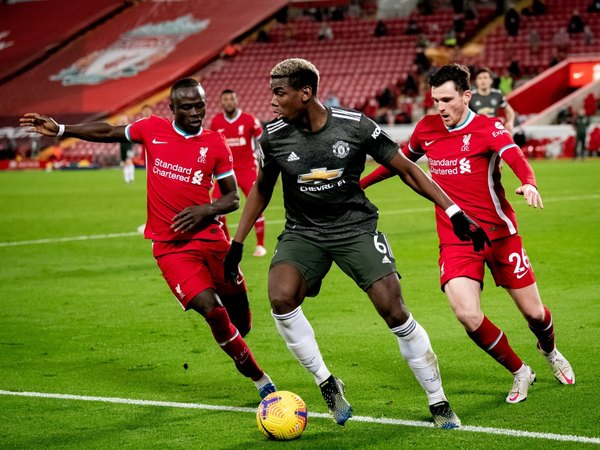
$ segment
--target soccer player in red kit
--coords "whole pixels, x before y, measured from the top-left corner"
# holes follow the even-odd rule
[[[484,264],[489,267],[497,285],[506,289],[537,338],[537,347],[549,364],[557,380],[563,384],[574,384],[575,376],[571,366],[555,346],[553,320],[550,310],[542,303],[532,268],[517,230],[516,216],[505,196],[499,165],[501,158],[512,169],[522,183],[515,193],[524,197],[530,207],[543,207],[533,170],[509,133],[498,119],[475,114],[468,106],[471,96],[468,69],[455,63],[441,68],[428,79],[433,98],[439,114],[425,116],[416,126],[408,145],[403,151],[413,162],[426,155],[432,177],[458,206],[483,227],[493,244],[481,252],[475,252],[472,247],[458,240],[452,231],[452,225],[445,211],[436,206],[437,229],[440,242],[440,264],[441,285],[457,318],[462,324],[473,341],[514,375],[514,383],[506,399],[507,403],[516,403],[526,400],[530,385],[537,379],[534,371],[520,359],[509,344],[506,335],[483,314],[480,307],[480,297],[483,286]],[[365,188],[392,175],[383,165],[361,180],[361,186]]]
[[[238,184],[246,198],[256,180],[258,168],[255,154],[258,143],[257,139],[262,135],[262,128],[258,119],[238,108],[238,102],[236,94],[233,90],[227,89],[221,93],[220,101],[224,112],[218,114],[212,119],[210,128],[224,135],[233,155],[233,166]],[[264,256],[267,252],[264,245],[265,227],[265,220],[262,214],[254,225],[257,243],[253,256]],[[213,193],[213,198],[218,198],[220,194],[219,186],[215,186]],[[229,235],[224,218],[221,218],[223,226],[228,239]]]
[[[191,309],[201,314],[208,324],[218,345],[232,358],[238,371],[252,380],[262,398],[276,389],[269,376],[261,369],[243,338],[251,329],[251,316],[245,284],[241,272],[235,283],[224,283],[223,262],[229,244],[216,217],[239,208],[239,199],[230,150],[221,135],[201,127],[206,111],[206,100],[203,88],[194,78],[178,80],[173,86],[170,95],[170,108],[174,115],[174,121],[152,116],[126,126],[115,126],[100,122],[72,125],[57,124],[52,118],[34,113],[27,113],[20,120],[21,126],[45,136],[66,136],[97,142],[131,142],[143,144],[146,150],[147,172],[147,220],[144,237],[152,240],[153,254],[165,279],[184,310]],[[214,176],[223,192],[218,200],[211,202],[210,195]]]

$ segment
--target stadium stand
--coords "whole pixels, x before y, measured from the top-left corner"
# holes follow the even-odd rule
[[[286,57],[303,57],[313,61],[323,74],[319,97],[323,99],[333,92],[344,106],[372,109],[371,114],[381,113],[377,100],[383,92],[397,99],[407,77],[417,76],[417,93],[424,79],[415,64],[417,49],[424,41],[431,44],[424,52],[435,65],[454,60],[474,67],[487,65],[501,75],[514,59],[520,64],[525,80],[545,70],[557,52],[552,38],[560,27],[565,27],[573,10],[578,9],[592,36],[600,36],[600,22],[593,13],[586,12],[587,0],[547,0],[544,17],[521,15],[521,31],[517,37],[508,39],[500,16],[495,18],[495,2],[472,2],[478,5],[474,15],[466,20],[455,49],[448,49],[443,45],[448,33],[455,25],[456,16],[449,1],[443,1],[427,16],[416,10],[406,16],[383,19],[385,35],[375,36],[377,20],[375,1],[362,1],[363,14],[350,14],[346,17],[323,17],[332,29],[333,39],[320,41],[317,37],[321,24],[316,18],[314,1],[292,1],[297,5],[311,8],[306,10],[285,9],[287,1],[252,0],[243,10],[217,0],[182,2],[112,0],[106,3],[118,7],[129,5],[99,26],[87,25],[87,32],[60,48],[45,61],[21,76],[0,85],[3,102],[0,108],[0,125],[11,123],[23,112],[33,109],[46,111],[63,121],[89,120],[124,113],[134,116],[142,102],[152,104],[155,114],[168,117],[170,113],[164,87],[180,76],[198,76],[208,93],[207,122],[220,110],[218,98],[221,91],[229,87],[237,92],[243,107],[265,122],[272,118],[268,85],[268,73],[272,66]],[[101,165],[111,165],[118,161],[118,145],[77,142],[65,150],[66,157],[73,161],[89,160]],[[571,35],[568,56],[583,54],[600,54],[600,39],[587,39],[584,34]],[[395,117],[419,116],[422,91],[418,98],[412,92],[404,104],[393,104]],[[556,142],[545,142],[536,137],[528,152],[532,157],[544,154],[542,149]],[[97,75],[98,64],[108,75],[108,80],[99,79],[88,84],[77,84],[77,79]],[[128,32],[144,23],[142,44],[128,38]],[[539,48],[532,52],[528,32],[534,29],[540,34]],[[129,62],[141,48],[143,52],[129,73],[119,57]],[[205,29],[196,33],[189,31],[202,20],[208,21]],[[236,48],[236,54],[223,57],[223,49],[229,46]],[[104,56],[106,49],[117,50],[116,55]],[[407,33],[408,25],[418,28],[415,33]],[[295,11],[286,21],[283,11]],[[183,29],[185,38],[172,38]],[[555,95],[566,96],[571,90]],[[529,5],[525,0],[519,7]]]
[[[50,53],[65,45],[73,39],[131,5],[124,0],[87,0],[79,3],[75,9],[71,3],[58,0],[35,2],[35,6],[28,3],[0,3],[0,32],[2,36],[0,40],[0,85],[27,68],[47,57]]]

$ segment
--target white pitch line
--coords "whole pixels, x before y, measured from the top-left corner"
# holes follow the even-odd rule
[[[0,395],[41,398],[98,402],[120,404],[177,408],[250,413],[255,414],[256,408],[189,403],[145,400],[110,397],[85,396],[66,394],[31,392],[24,392],[0,390]],[[558,441],[596,444],[600,444],[600,438],[571,435],[564,435],[552,433],[532,432],[519,430],[463,425],[460,429],[452,431],[461,432],[472,432],[526,438],[533,438]],[[354,416],[350,420],[356,422],[370,423],[428,428],[433,428],[433,424],[429,422],[405,420],[388,418],[378,418],[366,416]],[[330,418],[329,414],[309,412],[309,418]]]
[[[93,235],[74,236],[70,237],[54,238],[8,242],[0,242],[0,247],[6,247],[41,244],[48,244],[64,242],[81,241],[103,239],[137,236],[141,236],[139,232],[125,232],[123,233],[117,233]]]
[[[117,233],[93,235],[88,235],[68,237],[20,241],[8,242],[0,242],[0,248],[5,247],[10,247],[41,244],[49,244],[65,242],[82,241],[103,239],[127,237],[139,236],[140,232],[124,232],[122,233]],[[403,209],[384,209],[379,211],[380,216],[384,216],[400,214],[422,213],[427,212],[433,212],[433,207],[419,207],[421,208]],[[549,203],[567,201],[587,200],[594,199],[600,199],[600,194],[592,194],[584,196],[554,197],[544,200],[544,203]],[[278,225],[286,222],[284,220],[267,220],[265,224],[272,225]],[[236,229],[239,224],[228,224],[229,229]]]

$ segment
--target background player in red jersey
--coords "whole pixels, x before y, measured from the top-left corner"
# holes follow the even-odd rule
[[[505,288],[528,323],[538,340],[537,347],[548,362],[557,380],[563,384],[574,384],[575,376],[570,364],[555,347],[552,314],[542,303],[531,265],[517,231],[516,216],[506,198],[500,179],[499,163],[501,157],[516,174],[522,184],[515,190],[516,194],[523,195],[529,206],[543,206],[541,197],[537,190],[534,172],[521,151],[499,120],[476,114],[468,107],[471,96],[468,68],[455,64],[443,67],[429,78],[433,98],[439,114],[426,116],[417,125],[407,147],[403,150],[407,157],[415,161],[426,154],[432,177],[457,205],[485,229],[494,244],[482,252],[477,252],[454,237],[451,224],[444,212],[436,207],[437,228],[440,241],[440,259],[441,285],[455,314],[473,341],[514,375],[513,386],[506,399],[509,404],[526,400],[529,386],[536,380],[535,372],[521,360],[510,346],[504,333],[482,313],[480,303],[485,263],[489,267],[497,285]],[[390,171],[382,166],[360,181],[363,188],[392,175]]]
[[[239,109],[236,93],[232,90],[226,89],[221,94],[220,101],[224,112],[218,114],[212,119],[210,128],[224,135],[232,152],[234,170],[238,184],[246,198],[256,180],[258,167],[255,154],[258,143],[257,139],[262,133],[262,128],[259,121],[254,116]],[[262,213],[254,225],[257,243],[253,256],[264,256],[267,252],[264,245],[265,227],[265,220]],[[213,198],[217,198],[221,195],[218,184],[213,191]],[[229,234],[226,226],[225,217],[221,218],[226,235],[229,239]]]
[[[131,142],[143,144],[146,149],[147,171],[147,223],[145,229],[145,237],[152,240],[153,253],[165,279],[183,308],[195,310],[205,318],[217,343],[233,360],[239,372],[253,381],[261,397],[276,390],[273,383],[256,362],[243,337],[251,329],[251,317],[245,283],[240,273],[235,283],[225,285],[223,271],[223,259],[230,245],[215,217],[239,208],[239,197],[232,165],[231,153],[222,136],[215,132],[201,128],[206,110],[206,100],[203,88],[195,79],[187,78],[176,82],[171,89],[170,108],[174,115],[174,121],[152,116],[126,126],[115,126],[100,122],[75,125],[57,124],[52,118],[34,113],[27,113],[20,120],[21,126],[45,136],[67,136],[97,142]],[[217,200],[211,203],[210,194],[213,175],[219,184],[223,195]]]

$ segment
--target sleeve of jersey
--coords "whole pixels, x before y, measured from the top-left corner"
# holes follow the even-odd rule
[[[126,127],[125,132],[127,139],[131,142],[138,142],[143,141],[143,126],[145,123],[145,121],[136,121]]]
[[[254,125],[253,136],[256,138],[260,138],[263,132],[263,129],[260,122],[257,118],[254,118]]]
[[[363,114],[360,126],[360,134],[367,152],[369,154],[380,164],[384,164],[391,160],[398,151],[399,146],[390,136],[383,132],[380,126]]]
[[[390,171],[384,166],[380,165],[373,171],[368,175],[360,179],[360,186],[363,190],[367,188],[372,185],[384,180],[393,176],[394,174]]]
[[[402,147],[402,151],[406,157],[412,161],[415,161],[422,157],[425,153],[420,146],[418,137],[421,123],[419,122],[415,128],[409,140],[408,144]]]
[[[534,171],[530,165],[519,147],[514,143],[505,147],[499,151],[499,154],[504,161],[508,164],[523,185],[526,184],[530,184],[537,187]]]
[[[230,148],[227,145],[223,136],[219,134],[220,140],[219,142],[220,146],[220,151],[216,161],[215,168],[214,176],[216,180],[220,180],[234,174],[232,162],[233,160]]]

